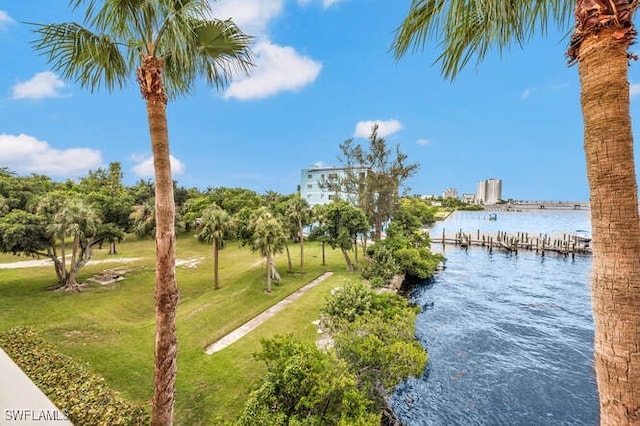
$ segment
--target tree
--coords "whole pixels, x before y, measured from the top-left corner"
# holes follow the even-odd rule
[[[304,228],[309,222],[311,216],[311,212],[308,203],[298,194],[288,202],[287,215],[296,225],[297,237],[300,243],[300,274],[304,273],[304,233],[303,235]]]
[[[348,271],[354,271],[354,266],[349,256],[348,251],[352,249],[354,241],[358,235],[366,232],[369,228],[364,212],[360,209],[352,206],[346,202],[339,200],[331,203],[326,206],[325,215],[324,235],[329,245],[333,248],[340,248],[346,262]]]
[[[444,76],[452,80],[474,55],[480,61],[491,48],[496,47],[501,51],[514,42],[522,44],[537,30],[544,32],[550,19],[566,26],[574,9],[575,24],[567,55],[571,64],[577,62],[581,87],[581,105],[584,123],[584,146],[590,191],[593,261],[591,293],[595,328],[595,365],[600,401],[601,424],[609,425],[636,424],[640,422],[640,358],[640,311],[640,223],[629,99],[628,67],[630,58],[636,58],[627,52],[637,36],[632,19],[638,5],[634,0],[597,0],[518,2],[459,0],[447,2],[424,0],[413,0],[408,15],[398,29],[393,46],[397,58],[403,56],[410,47],[423,48],[430,37],[437,38],[442,50],[439,58]]]
[[[52,191],[42,197],[37,205],[35,213],[14,209],[0,220],[0,251],[45,256],[52,260],[55,268],[59,286],[67,290],[76,290],[80,288],[76,280],[77,272],[90,260],[93,246],[98,243],[97,232],[100,220],[96,211],[79,195],[72,192]],[[71,255],[67,255],[67,244],[71,239]],[[69,263],[67,268],[67,259]]]
[[[326,210],[325,205],[317,205],[313,206],[312,211],[312,218],[316,221],[318,225],[313,228],[310,236],[321,242],[322,260],[322,266],[326,266],[325,252],[326,234],[324,228],[326,217]]]
[[[266,293],[272,293],[271,282],[272,276],[274,272],[273,258],[276,253],[282,252],[285,245],[285,234],[282,225],[272,214],[264,210],[253,220],[252,229],[252,235],[251,249],[260,253],[261,255],[266,257],[267,280],[266,285]]]
[[[70,0],[74,10],[86,4],[84,24],[70,23],[39,25],[35,31],[38,35],[35,46],[63,76],[93,90],[104,86],[108,91],[123,87],[135,69],[142,96],[146,103],[155,174],[156,246],[156,343],[152,424],[171,424],[173,419],[176,367],[177,340],[175,320],[178,297],[178,289],[175,277],[175,208],[170,163],[166,109],[168,98],[188,93],[194,86],[197,78],[203,76],[208,83],[220,87],[227,83],[235,70],[246,71],[252,66],[249,48],[251,38],[241,32],[233,22],[213,19],[208,0],[103,0]]]
[[[99,238],[110,243],[109,254],[116,254],[116,243],[124,238],[124,232],[129,226],[129,217],[133,209],[133,198],[122,183],[122,174],[120,162],[110,163],[108,170],[100,168],[94,171],[90,171],[86,177],[81,180],[78,186],[79,191],[86,194],[91,204],[101,213],[102,223],[98,231]]]
[[[354,144],[353,139],[349,139],[340,144],[341,155],[340,159],[347,170],[345,175],[341,178],[337,177],[334,181],[326,181],[328,187],[339,192],[349,194],[357,201],[357,205],[364,211],[368,220],[374,227],[374,239],[379,240],[381,236],[383,223],[390,219],[398,203],[400,188],[409,177],[416,173],[419,168],[418,163],[406,164],[407,155],[402,153],[396,145],[394,158],[391,151],[387,146],[385,139],[378,136],[378,125],[374,123],[369,141],[369,150],[365,149],[359,144]]]
[[[131,230],[135,233],[138,238],[145,238],[151,236],[156,228],[156,223],[155,204],[152,199],[140,204],[134,206],[129,218],[131,222]]]
[[[357,387],[354,374],[349,371],[345,362],[337,358],[335,354],[322,352],[315,345],[296,341],[290,336],[277,335],[270,339],[262,341],[263,349],[255,357],[266,364],[266,372],[256,389],[250,395],[238,423],[242,425],[321,425],[363,425],[380,424],[380,414],[367,412],[372,404]]]
[[[214,273],[214,289],[219,290],[219,250],[223,247],[225,234],[228,233],[232,226],[232,217],[215,204],[204,210],[201,219],[199,231],[196,236],[201,241],[213,244]]]

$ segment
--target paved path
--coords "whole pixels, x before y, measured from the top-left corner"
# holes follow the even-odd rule
[[[72,426],[72,424],[65,416],[25,374],[1,348],[0,351],[0,377],[2,377],[3,385],[0,389],[0,425],[10,425],[29,426],[33,425],[44,426],[50,425],[63,426]]]
[[[271,307],[262,313],[210,345],[204,351],[210,355],[223,349],[235,342],[256,328],[268,319],[272,317],[312,288],[331,276],[333,272],[325,272],[314,280]]]

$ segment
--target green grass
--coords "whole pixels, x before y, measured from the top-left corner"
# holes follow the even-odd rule
[[[279,333],[291,333],[305,340],[312,341],[318,337],[316,327],[312,325],[330,289],[358,276],[346,273],[342,254],[327,248],[327,266],[321,266],[320,245],[305,243],[305,274],[287,274],[286,254],[277,256],[278,267],[283,279],[281,285],[274,285],[272,294],[266,294],[264,261],[256,254],[231,242],[220,254],[221,290],[213,290],[213,264],[210,247],[199,243],[190,235],[178,238],[177,259],[204,258],[196,268],[176,267],[181,300],[178,309],[178,331],[179,347],[175,423],[188,425],[209,424],[218,416],[230,420],[240,412],[253,383],[264,371],[263,365],[253,359],[252,354],[260,350],[260,339]],[[150,402],[153,392],[153,355],[155,334],[154,293],[154,241],[132,241],[118,245],[118,257],[139,259],[126,263],[107,262],[87,265],[78,276],[81,281],[107,268],[128,269],[127,279],[108,286],[90,284],[88,289],[80,293],[50,291],[56,280],[53,266],[24,269],[0,269],[0,329],[4,330],[17,325],[32,325],[51,343],[61,351],[89,364],[91,369],[105,377],[110,385],[132,401]],[[203,353],[206,346],[265,310],[327,270],[334,270],[334,276],[319,285],[248,335],[226,349],[212,355]],[[95,251],[93,260],[114,259],[105,249]],[[299,264],[299,246],[291,246],[295,271]],[[0,255],[0,262],[23,261],[29,258]]]

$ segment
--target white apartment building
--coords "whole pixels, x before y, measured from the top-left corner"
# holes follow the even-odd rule
[[[486,180],[479,182],[477,188],[476,201],[481,204],[490,205],[498,203],[502,198],[502,180],[500,179],[491,178]]]
[[[448,188],[443,192],[442,197],[444,199],[451,198],[453,198],[457,199],[458,197],[458,193],[456,189],[454,188]]]
[[[313,166],[309,168],[301,170],[301,182],[300,189],[301,197],[307,201],[310,206],[330,203],[334,198],[349,199],[349,195],[338,191],[332,190],[327,187],[326,182],[334,181],[335,182],[346,177],[349,170],[345,167],[325,166]],[[352,172],[357,173],[363,178],[367,169],[363,167],[350,169]]]

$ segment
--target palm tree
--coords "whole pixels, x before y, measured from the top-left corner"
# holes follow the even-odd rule
[[[154,390],[152,417],[152,424],[172,424],[175,387],[177,342],[175,323],[178,289],[175,277],[175,231],[174,226],[175,208],[170,163],[166,109],[168,98],[186,94],[193,89],[197,78],[203,76],[208,83],[220,87],[227,83],[235,71],[247,71],[252,64],[249,46],[251,38],[241,32],[233,22],[212,19],[209,0],[70,0],[74,9],[86,5],[84,24],[70,23],[38,25],[35,49],[47,56],[54,69],[61,72],[64,78],[71,79],[92,90],[104,87],[109,91],[122,87],[135,72],[139,87],[146,104],[155,172],[156,238],[156,336]]]
[[[326,266],[325,251],[325,246],[326,240],[325,231],[326,209],[326,205],[319,205],[314,206],[312,210],[313,218],[318,224],[312,233],[316,236],[315,237],[321,241],[322,259],[322,266]]]
[[[229,232],[233,224],[232,217],[224,210],[214,204],[204,210],[200,219],[199,231],[196,236],[201,241],[213,244],[214,273],[214,289],[219,290],[219,251],[223,246],[225,233]]]
[[[285,244],[285,233],[282,225],[271,213],[264,211],[258,216],[254,220],[252,228],[253,234],[251,245],[251,249],[260,253],[261,255],[266,257],[267,280],[266,285],[266,293],[272,293],[271,280],[274,268],[273,263],[273,257],[275,254],[283,251]]]
[[[296,230],[300,244],[300,274],[304,273],[304,234],[303,236],[304,227],[308,224],[311,214],[307,201],[301,198],[300,194],[296,194],[296,196],[289,201],[287,211],[288,217],[295,222]]]
[[[92,247],[97,242],[95,238],[100,222],[97,212],[80,198],[69,198],[62,193],[54,191],[50,193],[41,200],[37,207],[38,212],[46,217],[50,223],[47,227],[47,232],[51,238],[52,251],[50,256],[54,263],[60,286],[65,290],[77,290],[81,287],[76,281],[76,276],[80,269],[90,260]],[[67,268],[66,240],[71,238],[71,256],[69,260],[69,267]],[[60,256],[57,250],[58,244],[60,249]]]
[[[518,2],[466,0],[439,1],[429,0],[413,0],[408,15],[398,29],[393,46],[397,58],[404,55],[410,47],[422,48],[430,37],[439,38],[442,48],[439,58],[444,76],[452,79],[474,55],[480,61],[491,48],[504,49],[514,42],[523,43],[537,30],[544,32],[549,20],[568,25],[572,8],[576,20],[567,55],[571,63],[578,63],[584,126],[584,146],[589,184],[593,241],[592,303],[595,327],[594,353],[600,404],[601,424],[617,425],[640,423],[640,289],[640,224],[629,100],[628,64],[631,57],[628,51],[636,36],[632,18],[638,5],[635,0],[522,1]]]

